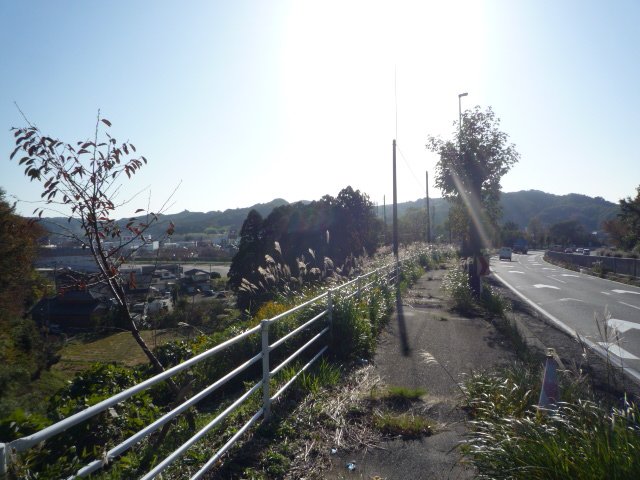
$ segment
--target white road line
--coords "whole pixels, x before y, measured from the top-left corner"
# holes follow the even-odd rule
[[[546,278],[548,278],[564,284],[568,283],[567,282],[553,277],[551,276],[546,276]]]
[[[561,321],[556,317],[534,302],[521,293],[518,289],[507,282],[495,272],[494,276],[515,294],[525,302],[531,306],[545,317],[558,328],[584,343],[604,358],[608,358],[605,350],[599,345],[580,335],[572,328]],[[640,384],[640,372],[631,368],[627,368],[623,370],[627,375],[633,378],[636,384]],[[614,364],[618,367],[623,368],[628,366],[619,361],[612,359]]]
[[[584,301],[579,299],[571,298],[563,298],[558,300],[561,302],[572,301],[574,301],[584,303]]]
[[[513,270],[511,270],[506,273],[512,273],[525,274],[525,272]]]
[[[640,307],[626,303],[626,302],[619,301],[619,303],[624,305],[635,309],[640,310]]]
[[[633,294],[640,295],[640,292],[625,290],[613,289],[612,292],[622,294],[630,293]]]
[[[599,292],[602,294],[609,296],[612,294],[608,292]]]
[[[571,274],[561,274],[561,276],[566,277],[571,277],[580,278],[580,276],[579,275]]]
[[[547,288],[551,289],[560,290],[560,288],[555,286],[548,285],[542,284],[535,284],[534,287],[539,289],[542,288]]]
[[[640,329],[640,324],[624,320],[612,318],[607,321],[608,325],[616,330],[621,333],[623,333],[629,330]]]
[[[620,347],[619,345],[605,342],[598,342],[598,344],[604,348],[607,352],[611,353],[619,358],[622,358],[630,360],[640,360],[640,358],[625,350]]]

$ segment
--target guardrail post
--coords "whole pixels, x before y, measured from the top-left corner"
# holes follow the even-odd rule
[[[333,316],[333,290],[332,288],[328,290],[327,299],[327,311],[328,323],[330,327],[332,326]]]
[[[8,458],[7,451],[7,447],[5,443],[0,443],[0,475],[4,476],[7,472],[7,456]]]
[[[362,277],[358,275],[356,283],[357,287],[357,292],[356,297],[359,301],[361,298],[361,291]]]
[[[269,420],[271,412],[270,411],[271,406],[270,391],[270,372],[269,349],[269,335],[268,337],[269,324],[268,320],[261,320],[261,327],[262,349],[262,367],[263,373],[262,378],[263,386],[263,410],[264,420]]]

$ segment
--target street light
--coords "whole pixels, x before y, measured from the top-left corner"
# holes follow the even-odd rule
[[[461,98],[466,96],[469,94],[466,92],[464,93],[458,94],[459,102],[459,131],[461,128]]]

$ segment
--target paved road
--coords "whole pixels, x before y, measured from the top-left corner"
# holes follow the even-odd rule
[[[635,376],[640,379],[640,288],[630,286],[564,269],[543,261],[543,251],[531,251],[528,255],[514,254],[512,261],[501,261],[496,257],[491,258],[491,270],[498,279],[527,299],[555,322],[559,322],[569,331],[574,331],[594,344],[606,349],[618,359],[635,371]],[[609,312],[610,318],[604,323],[605,312]],[[600,330],[594,316],[600,319]],[[608,334],[602,331],[606,323]]]

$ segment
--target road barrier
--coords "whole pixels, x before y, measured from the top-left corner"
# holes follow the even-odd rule
[[[640,273],[640,260],[631,258],[627,258],[609,257],[557,252],[552,251],[548,251],[544,254],[550,259],[560,261],[585,268],[601,267],[605,271],[612,272],[616,274],[625,275],[637,278]]]
[[[268,420],[271,413],[271,404],[304,372],[325,353],[329,346],[327,341],[331,328],[333,305],[337,298],[359,297],[365,290],[383,284],[397,284],[403,263],[414,259],[414,256],[377,269],[325,292],[306,302],[267,320],[262,320],[260,324],[182,363],[31,435],[6,443],[0,443],[0,475],[7,472],[11,464],[17,460],[18,454],[53,438],[73,426],[88,420],[139,393],[222,352],[242,340],[254,335],[261,335],[261,349],[255,355],[184,402],[109,450],[101,457],[84,466],[68,478],[84,477],[111,463],[132,447],[240,374],[259,361],[262,365],[262,378],[239,397],[215,418],[141,478],[146,480],[156,477],[242,404],[254,393],[262,390],[262,406],[190,479],[200,479],[240,437],[261,418]],[[273,369],[270,364],[270,354],[286,341],[319,322],[322,330]],[[322,310],[299,326],[271,344],[269,337],[269,326],[297,312],[312,306],[320,306]],[[325,339],[311,359],[299,370],[273,395],[270,390],[270,379],[288,365],[301,354],[319,342],[321,338]]]

